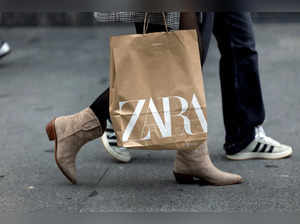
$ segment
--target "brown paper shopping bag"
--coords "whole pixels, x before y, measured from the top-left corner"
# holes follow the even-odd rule
[[[207,138],[206,106],[197,35],[196,30],[183,30],[178,31],[117,36],[111,37],[110,45],[111,51],[110,94],[110,113],[113,126],[117,136],[119,146],[142,149],[172,149],[176,150],[185,149],[194,149]]]

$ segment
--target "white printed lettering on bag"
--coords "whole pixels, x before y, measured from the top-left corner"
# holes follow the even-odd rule
[[[178,96],[171,97],[162,97],[162,104],[164,120],[162,119],[152,98],[149,99],[148,109],[151,113],[153,117],[154,121],[160,132],[162,138],[172,137],[172,116],[179,117],[183,119],[183,125],[185,133],[189,135],[193,135],[191,126],[191,122],[188,116],[184,115],[189,109],[189,104],[187,100],[182,97]],[[146,103],[146,99],[142,99],[137,101],[134,111],[122,136],[122,141],[124,142],[128,141],[131,134],[137,122]],[[191,106],[194,110],[202,128],[204,133],[207,133],[207,122],[199,102],[196,95],[194,93],[191,102]],[[175,115],[171,115],[170,102],[170,98],[174,98],[179,100],[181,107],[181,111]],[[140,140],[147,140],[151,139],[151,134],[149,129],[145,137]],[[128,101],[123,101],[118,104],[121,112],[124,105],[130,102]]]

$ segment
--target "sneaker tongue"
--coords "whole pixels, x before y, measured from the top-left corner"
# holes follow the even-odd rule
[[[281,145],[280,144],[280,143],[270,137],[266,136],[266,134],[263,128],[264,127],[258,126],[256,129],[256,138],[259,138],[264,139],[265,142],[272,145],[277,146]]]
[[[256,137],[260,137],[261,138],[266,137],[266,134],[263,128],[264,127],[259,126],[255,128],[256,136]]]

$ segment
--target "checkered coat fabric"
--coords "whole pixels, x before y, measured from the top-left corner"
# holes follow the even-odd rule
[[[143,12],[111,12],[107,13],[101,12],[95,12],[94,15],[95,19],[99,22],[104,23],[126,23],[143,22],[145,13]],[[166,17],[168,26],[174,29],[178,29],[179,25],[180,12],[167,12]],[[163,19],[161,13],[151,13],[150,22],[156,24],[163,24]]]

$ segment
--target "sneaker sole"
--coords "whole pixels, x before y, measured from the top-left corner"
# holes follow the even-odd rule
[[[258,159],[275,160],[283,159],[291,156],[293,152],[293,150],[291,149],[281,153],[252,153],[254,152],[248,153],[244,153],[233,155],[226,155],[226,158],[232,160],[245,160]]]
[[[109,143],[107,139],[107,135],[105,131],[103,135],[101,138],[103,144],[105,149],[112,157],[121,162],[126,163],[130,162],[131,161],[131,157],[125,157],[115,152],[111,146],[110,147]]]

